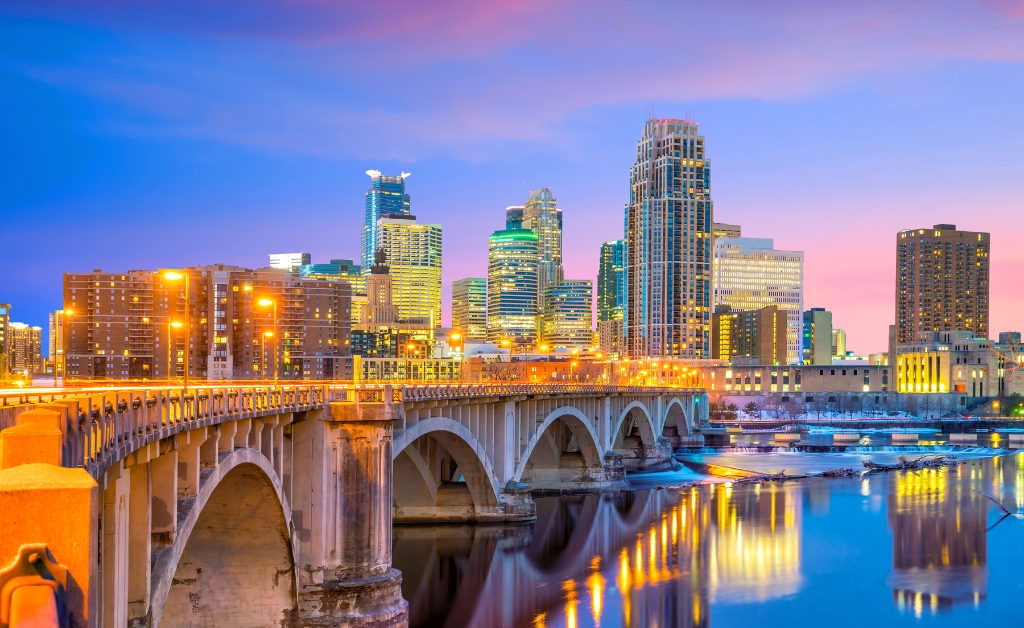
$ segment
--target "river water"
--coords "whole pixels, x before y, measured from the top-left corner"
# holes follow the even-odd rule
[[[612,494],[538,498],[536,524],[515,526],[395,526],[393,564],[403,572],[403,592],[410,605],[411,627],[506,627],[839,626],[864,627],[901,626],[1024,625],[1024,518],[1004,516],[987,494],[1015,513],[1024,511],[1024,453],[1004,453],[975,448],[952,450],[963,462],[951,468],[881,473],[836,479],[812,478],[762,484],[716,482],[690,488],[679,484],[703,477],[688,470],[633,476],[634,490]],[[869,456],[879,462],[917,453],[876,451],[811,453],[784,451],[772,452],[693,453],[691,459],[789,473],[845,466]]]

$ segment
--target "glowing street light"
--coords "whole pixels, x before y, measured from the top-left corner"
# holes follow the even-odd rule
[[[167,336],[168,348],[167,373],[168,380],[172,379],[172,353],[173,349],[172,338],[172,330],[179,329],[184,325],[179,321],[168,320],[168,332]]]

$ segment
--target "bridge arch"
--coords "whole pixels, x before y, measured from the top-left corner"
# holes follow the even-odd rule
[[[694,427],[693,411],[691,402],[691,411],[687,412],[683,400],[677,397],[673,397],[668,403],[663,424],[663,434],[666,436],[684,436],[692,434]],[[670,434],[668,433],[671,428],[676,428],[677,434]]]
[[[277,625],[295,609],[297,575],[295,561],[298,550],[290,525],[291,511],[278,477],[270,461],[256,449],[238,448],[223,458],[204,481],[183,519],[180,508],[178,532],[171,545],[161,550],[154,549],[156,559],[152,574],[152,601],[153,625],[165,628],[200,625]]]
[[[501,485],[495,473],[493,462],[484,447],[468,427],[448,417],[429,417],[418,421],[396,436],[393,448],[394,471],[393,494],[396,519],[416,520],[420,509],[429,509],[429,519],[439,521],[437,507],[447,507],[453,519],[471,519],[485,513],[494,513],[499,507]],[[439,482],[413,443],[427,435],[438,442],[451,457],[465,481],[472,504],[466,504],[458,495],[459,483],[447,482],[445,476]]]
[[[569,406],[563,406],[549,413],[540,424],[526,446],[515,471],[514,480],[521,481],[528,464],[535,451],[539,449],[543,452],[543,447],[550,442],[549,428],[557,421],[561,421],[568,427],[576,441],[583,459],[583,463],[586,468],[601,468],[604,451],[601,447],[598,435],[587,416],[577,409]],[[552,452],[556,457],[560,452]]]
[[[624,435],[620,434],[623,424],[630,415],[632,410],[639,410],[640,412],[633,415],[636,419],[636,424],[642,444],[646,447],[655,447],[657,443],[657,438],[655,430],[655,420],[648,408],[641,401],[633,401],[623,409],[615,423],[612,433],[611,449],[622,448],[622,439]]]

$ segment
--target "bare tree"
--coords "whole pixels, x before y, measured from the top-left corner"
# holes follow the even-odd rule
[[[751,401],[744,405],[743,411],[749,416],[756,414],[759,416],[756,418],[761,418],[761,406],[755,401]]]
[[[499,361],[489,364],[487,371],[490,381],[499,382],[507,382],[520,381],[526,378],[524,365],[516,363]]]

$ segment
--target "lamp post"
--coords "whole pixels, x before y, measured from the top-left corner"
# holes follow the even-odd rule
[[[185,306],[185,353],[183,389],[187,392],[189,376],[190,362],[190,329],[191,325],[190,314],[190,300],[189,273],[186,271],[179,272],[175,271],[169,271],[164,274],[164,278],[170,281],[184,280]]]
[[[169,382],[172,378],[172,329],[178,329],[182,327],[182,323],[179,321],[168,320],[168,332],[167,336],[168,350],[167,373]]]
[[[274,344],[274,365],[273,369],[275,386],[278,381],[278,360],[277,353],[278,343],[277,339],[278,329],[278,321],[277,304],[276,300],[268,298],[260,298],[257,303],[261,307],[272,307],[273,321],[273,331],[268,337],[275,337]]]

